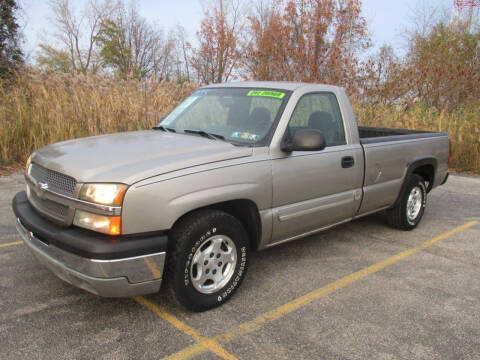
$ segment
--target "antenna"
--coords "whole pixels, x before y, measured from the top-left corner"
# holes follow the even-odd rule
[[[460,9],[472,7],[479,7],[480,5],[480,0],[454,0],[454,6],[458,9]]]
[[[472,30],[476,24],[480,18],[479,16],[480,0],[454,0],[454,10],[452,19],[458,23],[466,30]]]

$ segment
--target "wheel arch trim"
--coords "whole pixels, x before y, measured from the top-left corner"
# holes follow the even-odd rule
[[[405,174],[403,178],[402,185],[400,189],[399,193],[395,201],[392,205],[391,208],[395,207],[401,199],[406,189],[406,184],[409,177],[413,174],[419,169],[429,166],[433,167],[433,171],[431,175],[431,180],[427,189],[428,193],[432,188],[434,183],[435,175],[437,167],[437,161],[434,157],[429,156],[417,158],[407,163]]]
[[[223,211],[233,216],[242,223],[249,237],[249,241],[251,250],[256,250],[259,248],[262,238],[262,218],[257,204],[253,200],[246,198],[236,198],[234,199],[221,201],[202,206],[186,211],[177,218],[172,226],[172,229],[183,218],[196,211],[207,209],[214,209]]]

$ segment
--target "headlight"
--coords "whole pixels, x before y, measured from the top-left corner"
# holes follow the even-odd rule
[[[128,186],[123,184],[90,184],[86,183],[81,187],[79,199],[98,204],[114,206],[121,206],[123,201],[124,196]],[[73,223],[78,226],[111,235],[117,235],[121,234],[121,216],[108,216],[100,215],[76,209]]]
[[[99,215],[87,212],[80,210],[76,210],[74,219],[73,223],[77,226],[112,235],[117,235],[121,234],[121,216],[107,216]]]
[[[80,194],[80,199],[88,201],[99,204],[108,205],[117,205],[117,206],[122,204],[124,195],[127,189],[127,185],[121,184],[84,184],[81,189]]]

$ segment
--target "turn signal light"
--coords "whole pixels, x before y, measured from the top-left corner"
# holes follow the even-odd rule
[[[109,231],[110,235],[120,235],[121,233],[121,217],[119,216],[113,216],[115,217],[110,217],[110,224]]]
[[[73,223],[78,226],[81,227],[99,232],[111,235],[121,235],[121,216],[105,216],[91,213],[80,210],[76,210],[74,219]]]

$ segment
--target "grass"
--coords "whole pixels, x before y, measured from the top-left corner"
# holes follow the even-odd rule
[[[199,85],[190,83],[179,84],[171,82],[125,80],[89,75],[79,75],[75,76],[51,73],[28,72],[21,75],[10,84],[0,84],[0,165],[4,170],[13,164],[23,163],[32,151],[45,145],[64,140],[101,134],[150,128],[156,124]]]
[[[9,84],[0,83],[0,174],[18,169],[19,164],[23,164],[30,153],[42,146],[63,140],[100,134],[151,128],[156,124],[180,102],[199,86],[191,83],[180,84],[169,82],[127,80],[89,75],[79,75],[75,76],[52,73],[39,73],[31,71],[23,74]],[[461,109],[453,112],[440,111],[417,104],[404,111],[391,106],[377,106],[361,105],[357,103],[354,108],[359,123],[364,125],[428,130],[449,132],[452,140],[453,150],[452,168],[461,171],[480,173],[480,106]]]

